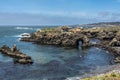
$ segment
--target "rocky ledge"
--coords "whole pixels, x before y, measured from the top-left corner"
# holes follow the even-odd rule
[[[82,43],[82,47],[87,47],[92,45],[89,43],[89,38],[87,36],[80,32],[81,30],[81,28],[77,28],[73,29],[70,27],[59,27],[57,28],[48,28],[36,31],[36,32],[31,34],[31,37],[27,38],[24,38],[24,36],[21,40],[21,41],[34,42],[38,44],[51,45],[55,45],[65,47],[78,47],[79,43],[80,40]]]
[[[17,49],[15,45],[11,48],[7,47],[9,46],[4,45],[0,48],[0,52],[2,52],[2,54],[12,57],[15,63],[26,64],[32,64],[33,62],[33,61],[30,56],[28,56],[25,54],[19,51],[19,49]]]
[[[48,28],[42,29],[30,34],[30,37],[25,37],[21,38],[21,41],[33,42],[39,44],[50,45],[54,45],[66,47],[78,48],[79,45],[80,47],[80,41],[81,43],[81,47],[84,48],[94,46],[100,47],[107,50],[111,52],[115,55],[115,62],[120,62],[120,29],[119,25],[118,27],[99,27],[87,28],[77,27],[73,28],[68,26],[61,26],[63,27],[52,28]],[[100,40],[100,43],[93,44],[89,41],[92,39],[96,39]]]

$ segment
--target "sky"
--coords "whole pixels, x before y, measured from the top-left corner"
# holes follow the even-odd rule
[[[0,25],[67,25],[84,24],[101,22],[111,22],[120,21],[120,0],[0,0]]]

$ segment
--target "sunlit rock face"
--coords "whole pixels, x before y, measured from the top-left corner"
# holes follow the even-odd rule
[[[53,28],[49,28],[38,31],[34,32],[36,33],[31,34],[31,37],[29,38],[23,38],[20,40],[25,41],[33,41],[39,44],[40,44],[55,45],[67,47],[78,47],[78,41],[81,40],[83,41],[82,46],[83,46],[85,47],[90,45],[89,42],[89,38],[82,33],[81,34],[82,29],[80,28],[73,28],[66,26],[62,26],[64,27]]]
[[[39,31],[37,31],[33,33],[29,36],[32,36],[28,38],[23,38],[20,40],[24,41],[28,41],[33,42],[38,44],[51,45],[55,45],[65,47],[79,48],[80,47],[85,48],[93,46],[101,47],[102,48],[110,51],[115,55],[120,56],[119,54],[119,50],[118,50],[120,46],[120,27],[100,27],[96,28],[98,27],[88,28],[82,28],[78,27],[74,28],[67,26],[62,26],[64,27],[50,28],[46,28]],[[92,41],[90,40],[92,39],[97,39],[98,41],[97,43],[96,40]],[[117,62],[118,60],[120,58],[117,58]]]

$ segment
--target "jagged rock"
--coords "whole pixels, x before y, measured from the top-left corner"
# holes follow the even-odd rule
[[[117,40],[117,38],[113,38],[113,39],[109,44],[109,46],[113,46],[112,47],[116,46],[120,46],[120,41]]]
[[[67,26],[61,26],[63,27],[59,27],[64,31],[67,32],[71,29],[73,29],[71,27]]]
[[[27,38],[23,38],[20,40],[25,41],[32,41],[38,44],[44,44],[51,45],[55,45],[67,47],[78,47],[78,41],[81,40],[83,41],[83,46],[87,46],[89,44],[89,40],[88,37],[82,34],[70,32],[63,32],[59,33],[53,32],[46,32],[48,33],[44,32],[35,32],[34,35],[35,33],[35,37]],[[61,28],[65,28],[66,29],[67,28],[68,29],[70,28],[64,27]]]
[[[23,64],[30,64],[28,63],[32,64],[33,62],[33,61],[30,56],[28,56],[25,54],[24,54],[17,49],[18,48],[14,46],[13,48],[9,48],[8,46],[4,45],[4,46],[0,48],[0,52],[1,50],[2,54],[7,55],[15,59],[16,61],[17,62],[21,64],[25,63]]]
[[[32,64],[34,62],[30,59],[14,59],[15,64],[16,63],[25,64]]]
[[[111,32],[103,31],[104,32],[99,32],[97,38],[101,39],[102,40],[111,40],[115,37],[115,33]]]
[[[102,28],[98,27],[100,28],[93,27],[95,28],[89,28],[83,29],[76,27],[78,28],[72,28],[68,26],[62,26],[64,27],[53,28],[49,30],[48,28],[47,32],[44,32],[44,30],[42,31],[38,31],[32,34],[31,37],[32,38],[23,38],[20,40],[25,41],[32,41],[36,43],[43,44],[53,45],[57,45],[67,47],[76,47],[78,46],[78,42],[81,41],[82,41],[82,46],[91,46],[90,41],[89,43],[89,38],[97,38],[104,41],[105,40],[109,40],[109,41],[113,39],[115,37],[116,33],[116,31],[111,31],[113,30],[107,31],[107,29]],[[118,41],[117,44],[118,46]]]
[[[116,57],[114,60],[115,63],[120,63],[120,57]]]
[[[25,41],[29,41],[34,42],[38,44],[53,45],[61,46],[66,47],[73,47],[78,48],[80,40],[82,44],[81,47],[84,48],[91,46],[94,46],[102,48],[107,50],[111,52],[115,55],[115,62],[120,62],[120,46],[119,48],[120,44],[120,29],[118,26],[117,28],[113,27],[109,28],[110,27],[106,28],[101,27],[103,28],[98,27],[100,28],[93,27],[95,28],[72,28],[67,26],[63,26],[63,27],[48,29],[46,31],[46,29],[42,31],[38,31],[34,33],[32,33],[30,38],[23,38],[20,40]],[[89,39],[91,38],[93,39],[97,39],[101,40],[100,43],[96,44],[91,44]]]

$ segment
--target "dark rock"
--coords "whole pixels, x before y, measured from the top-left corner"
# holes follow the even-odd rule
[[[40,35],[39,37],[33,39],[33,37],[29,38],[23,38],[20,40],[25,41],[32,41],[38,44],[44,44],[47,45],[45,44],[50,45],[55,45],[67,47],[78,47],[78,41],[81,40],[83,41],[83,46],[87,46],[89,44],[89,40],[88,37],[83,35],[84,34],[80,34],[78,33],[74,34],[70,32],[64,32],[62,33],[43,33],[45,34],[41,33],[37,34],[37,36]]]
[[[120,63],[120,57],[116,57],[114,60],[115,63]]]
[[[25,64],[32,64],[34,62],[30,59],[14,59],[15,64],[16,63]]]
[[[39,31],[36,32],[31,34],[31,37],[27,38],[23,38],[20,40],[24,41],[33,42],[38,44],[49,45],[55,45],[59,46],[66,47],[78,48],[79,44],[80,41],[81,43],[81,47],[84,48],[94,46],[102,48],[107,50],[111,52],[116,56],[120,56],[120,48],[118,48],[120,45],[120,28],[118,27],[110,27],[106,28],[102,27],[86,28],[83,29],[79,28],[73,28],[66,26],[64,26],[62,27],[50,29]],[[91,44],[89,38],[97,39],[101,40],[100,43],[96,44]]]
[[[5,46],[1,47],[0,52],[1,50],[2,54],[7,55],[15,59],[15,62],[17,62],[21,64],[28,64],[31,63],[29,64],[33,63],[33,61],[30,56],[28,56],[25,54],[24,54],[17,49],[17,47],[9,48],[8,46],[4,45]],[[14,48],[15,48],[15,49],[14,50]]]
[[[117,38],[113,38],[113,39],[109,44],[109,46],[115,47],[116,46],[120,46],[120,42]]]

